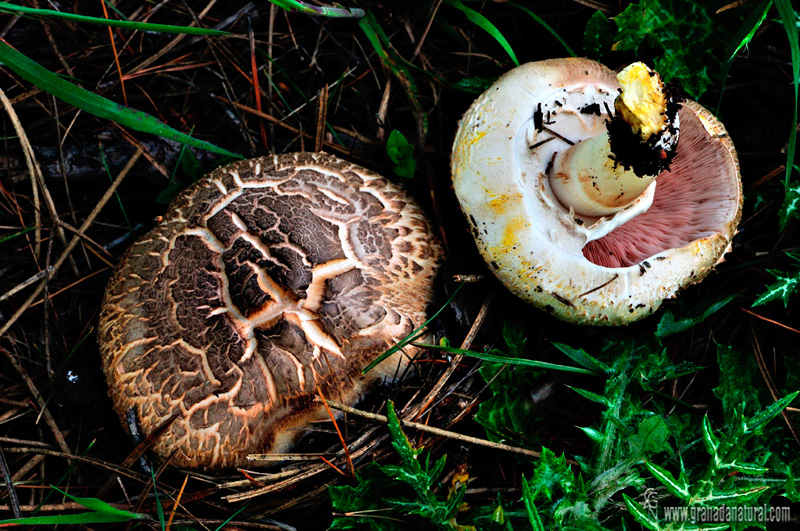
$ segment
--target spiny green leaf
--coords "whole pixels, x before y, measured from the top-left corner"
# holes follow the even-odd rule
[[[545,529],[534,502],[534,494],[525,476],[523,475],[521,480],[522,486],[522,499],[524,503],[532,531],[545,531]]]
[[[395,510],[383,503],[385,498],[390,496],[396,499],[407,499],[411,494],[408,487],[393,480],[383,471],[377,462],[371,462],[356,472],[357,485],[352,486],[348,485],[340,486],[329,486],[328,491],[332,506],[337,512],[350,515],[334,517],[331,529],[348,529],[359,528],[363,525],[368,525],[373,531],[388,531],[397,529],[393,522],[391,516],[398,516]]]
[[[775,300],[782,300],[787,308],[789,299],[800,287],[800,269],[793,274],[786,275],[783,271],[769,269],[768,272],[774,276],[777,280],[768,286],[765,292],[756,299],[752,305],[754,307],[766,304]]]
[[[798,488],[797,482],[800,475],[795,472],[800,469],[800,459],[795,458],[791,463],[781,463],[782,471],[787,479],[785,484],[783,486],[784,491],[780,494],[794,504],[800,502],[800,488]]]
[[[0,42],[0,63],[4,64],[21,77],[43,90],[75,107],[86,111],[98,117],[111,120],[135,130],[156,135],[206,150],[238,158],[242,157],[208,142],[193,138],[172,128],[146,113],[121,105],[67,82],[29,58],[3,42]]]
[[[756,433],[760,433],[760,430],[768,423],[780,414],[800,393],[800,391],[796,391],[776,401],[746,421],[746,425],[749,432]]]
[[[665,469],[653,463],[645,462],[645,465],[654,477],[666,487],[669,492],[681,499],[686,500],[690,497],[689,488],[682,470],[677,481],[672,474]]]
[[[717,463],[719,459],[718,454],[720,443],[716,436],[714,435],[712,427],[707,415],[705,415],[702,422],[703,432],[703,440],[708,452]]]
[[[748,487],[750,486],[732,490],[716,490],[709,496],[701,498],[695,500],[696,503],[711,504],[715,505],[741,503],[752,500],[756,498],[769,488],[768,486]]]
[[[12,4],[5,2],[0,2],[0,12],[28,15],[50,18],[58,18],[77,22],[135,30],[168,33],[203,35],[230,35],[230,32],[204,28],[167,25],[101,18],[79,15],[60,11],[36,8]]]
[[[733,461],[727,468],[737,472],[749,475],[759,476],[768,473],[770,469],[755,463],[747,463],[745,462]]]
[[[610,403],[609,399],[604,396],[577,387],[569,386],[568,387],[583,397],[587,399],[600,404],[607,408],[609,407]]]
[[[797,290],[800,285],[800,268],[793,273],[788,274],[774,269],[767,269],[771,275],[778,279],[778,280],[767,286],[767,290],[758,297],[753,304],[753,307],[762,305],[775,300],[782,300],[784,309],[789,305],[789,299]],[[790,253],[786,253],[794,260],[800,262],[800,255]]]
[[[683,376],[694,373],[702,368],[689,361],[673,362],[668,355],[666,349],[659,343],[653,343],[653,344],[641,346],[646,350],[638,352],[642,357],[638,362],[634,374],[637,376],[641,386],[644,390],[653,391],[663,382]]]
[[[656,520],[637,502],[624,493],[622,494],[625,505],[629,512],[637,521],[648,529],[655,531],[660,531],[661,528]]]
[[[797,180],[788,182],[785,188],[785,195],[779,215],[780,225],[779,227],[782,232],[790,220],[795,219],[800,219],[800,179],[795,179]],[[800,171],[796,168],[795,166],[796,171]]]
[[[519,63],[510,45],[506,39],[493,23],[491,23],[485,16],[471,8],[463,4],[462,0],[445,0],[445,2],[451,5],[465,14],[470,21],[491,35],[503,48],[517,67]]]
[[[402,429],[399,419],[396,414],[394,404],[391,400],[387,402],[388,421],[388,427],[392,437],[393,445],[400,456],[404,464],[415,471],[420,471],[421,468],[417,459],[421,449],[415,449]]]
[[[413,177],[416,167],[416,161],[414,157],[414,146],[410,144],[400,131],[394,129],[388,138],[386,148],[387,154],[393,165],[393,172],[400,177],[409,178]]]
[[[580,476],[577,478],[567,463],[564,455],[557,456],[554,452],[543,446],[541,454],[536,463],[534,474],[529,483],[532,502],[570,499],[575,502],[589,500]]]

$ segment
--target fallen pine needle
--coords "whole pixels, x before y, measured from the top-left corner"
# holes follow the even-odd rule
[[[534,457],[538,457],[542,454],[537,451],[511,446],[453,432],[411,421],[400,419],[400,422],[403,426],[440,436],[461,441],[491,448]],[[329,400],[325,400],[328,406],[346,413],[358,416],[383,423],[388,423],[388,419],[385,415],[376,414],[361,410]]]

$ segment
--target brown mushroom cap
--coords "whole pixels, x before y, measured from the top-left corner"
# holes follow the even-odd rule
[[[301,427],[321,416],[321,406],[313,401],[317,391],[352,404],[372,382],[394,374],[409,352],[395,354],[365,376],[360,371],[389,347],[423,323],[441,251],[422,212],[403,191],[379,175],[329,155],[303,153],[240,161],[209,173],[174,200],[163,220],[130,248],[109,283],[100,317],[99,346],[115,410],[123,417],[131,407],[145,436],[173,417],[177,417],[152,446],[155,452],[178,466],[212,469],[242,465],[248,453],[283,452],[302,432]]]

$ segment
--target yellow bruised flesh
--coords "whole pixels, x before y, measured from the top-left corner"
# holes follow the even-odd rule
[[[646,142],[651,136],[664,130],[668,125],[666,114],[667,98],[665,86],[660,76],[641,62],[635,62],[624,69],[617,75],[622,91],[615,101],[615,108],[617,112],[631,127],[633,132]]]

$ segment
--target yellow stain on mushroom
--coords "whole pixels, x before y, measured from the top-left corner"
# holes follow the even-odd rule
[[[467,137],[465,144],[469,146],[472,146],[478,143],[487,133],[487,131],[479,131],[474,134]]]
[[[501,243],[501,247],[508,248],[512,247],[518,242],[520,233],[528,229],[529,224],[523,218],[514,218],[505,226]]]
[[[488,201],[486,204],[496,215],[501,216],[505,215],[507,207],[510,204],[517,206],[521,200],[522,196],[519,192],[515,194],[505,195],[506,194],[494,196],[494,198]]]

